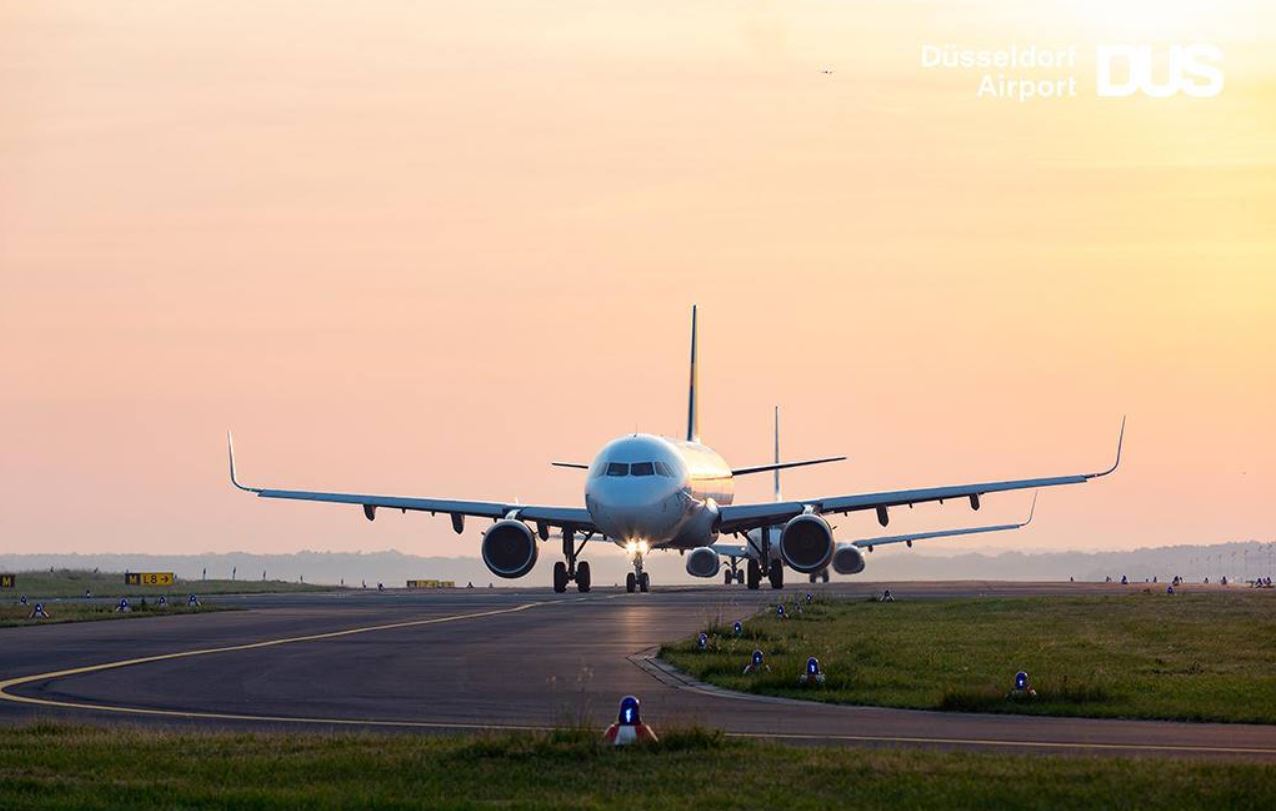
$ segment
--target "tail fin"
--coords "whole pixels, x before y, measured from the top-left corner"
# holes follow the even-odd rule
[[[779,408],[777,404],[774,409],[774,462],[777,466],[774,472],[774,499],[777,503],[783,500],[781,491],[780,470],[778,466],[780,463],[780,439]]]
[[[686,440],[690,442],[699,442],[698,426],[697,373],[697,309],[693,304],[692,319],[690,367],[689,400],[688,405],[688,416]]]

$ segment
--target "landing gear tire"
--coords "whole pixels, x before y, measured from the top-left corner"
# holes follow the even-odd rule
[[[730,586],[734,581],[734,573],[730,570],[726,570],[724,576],[724,584]]]
[[[830,578],[829,570],[826,567],[822,572],[822,582],[827,583],[829,582]]]
[[[644,572],[637,578],[640,591],[644,593],[648,592],[650,582],[648,573]]]
[[[816,583],[817,581],[817,573],[813,573],[809,575],[809,582],[812,583]]]
[[[735,582],[742,585],[745,581],[745,573],[741,571],[735,571]]]
[[[559,561],[554,564],[553,573],[553,588],[555,592],[562,593],[566,591],[569,578],[565,562]]]
[[[783,565],[778,561],[773,561],[770,567],[769,578],[772,589],[783,589]]]
[[[747,565],[747,588],[750,590],[758,590],[761,579],[761,570],[756,560],[750,559]]]
[[[626,590],[628,593],[632,593],[636,590],[637,580],[635,573],[631,572],[626,574]]]
[[[588,562],[581,562],[577,565],[576,580],[578,591],[582,593],[586,593],[590,591],[591,585],[591,574]]]

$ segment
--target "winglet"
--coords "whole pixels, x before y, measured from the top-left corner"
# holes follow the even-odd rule
[[[1109,475],[1117,469],[1120,463],[1123,444],[1123,440],[1126,423],[1126,419],[1123,415],[1119,434],[1115,460],[1111,467],[1101,472],[1091,474],[1086,478],[1094,478]]]
[[[1023,527],[1028,526],[1032,522],[1035,512],[1035,507],[1037,502],[1038,492],[1034,491],[1034,493],[1030,508],[1030,513],[1026,520],[1018,526]]]
[[[258,489],[245,486],[238,481],[237,476],[233,444],[233,438],[231,432],[228,430],[227,434],[230,478],[233,485],[237,488],[243,491],[257,493]]]
[[[692,313],[690,362],[690,377],[688,401],[688,413],[686,437],[686,442],[699,442],[698,421],[698,391],[697,346],[697,307],[693,304]]]

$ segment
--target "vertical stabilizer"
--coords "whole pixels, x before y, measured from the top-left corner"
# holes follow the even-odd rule
[[[690,374],[687,427],[686,440],[690,442],[699,442],[698,424],[697,365],[697,308],[693,304],[692,319],[690,365]]]
[[[780,464],[780,438],[779,409],[777,404],[774,410],[774,462],[777,466]],[[783,501],[781,489],[780,472],[779,466],[774,471],[774,500],[777,502]]]

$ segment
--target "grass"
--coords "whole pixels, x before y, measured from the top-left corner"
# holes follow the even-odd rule
[[[790,594],[789,619],[780,621],[771,612],[746,620],[744,637],[735,639],[728,624],[711,627],[708,651],[699,651],[693,638],[663,648],[663,658],[703,681],[741,691],[830,702],[940,710],[1207,721],[1276,723],[1276,594],[1250,591],[1165,594],[1148,590],[1113,596],[880,602],[817,600],[797,616]],[[796,683],[808,656],[818,656],[827,677],[824,687],[804,688]],[[1030,699],[1009,698],[1014,673],[1027,670],[1038,695]],[[753,649],[763,649],[771,670],[758,675],[741,674]]]
[[[31,614],[36,601],[32,600],[27,607],[17,604],[0,606],[0,627],[22,626],[134,618],[150,616],[215,612],[235,609],[226,607],[205,605],[195,608],[186,607],[185,599],[162,609],[150,598],[143,606],[140,599],[131,599],[130,603],[133,610],[129,612],[116,612],[113,604],[89,602],[64,602],[46,603],[45,608],[51,619],[32,619]]]
[[[787,811],[832,808],[1253,808],[1266,807],[1276,792],[1276,770],[1269,765],[1180,760],[1031,756],[913,750],[803,748],[728,739],[706,729],[669,730],[658,745],[615,749],[603,746],[595,730],[451,737],[357,734],[352,735],[181,733],[125,728],[101,729],[37,724],[0,730],[0,801],[6,809],[212,808],[491,808],[544,809],[783,808]]]
[[[192,592],[202,595],[327,591],[335,587],[273,580],[191,580],[177,579],[173,587],[125,586],[123,572],[100,572],[84,570],[62,569],[54,571],[17,572],[16,588],[0,591],[0,595],[6,600],[11,597],[15,602],[20,595],[26,595],[29,600],[57,598],[82,597],[87,589],[96,597],[129,597],[131,603],[145,597],[152,599],[164,594],[171,602],[176,596],[184,599]]]

